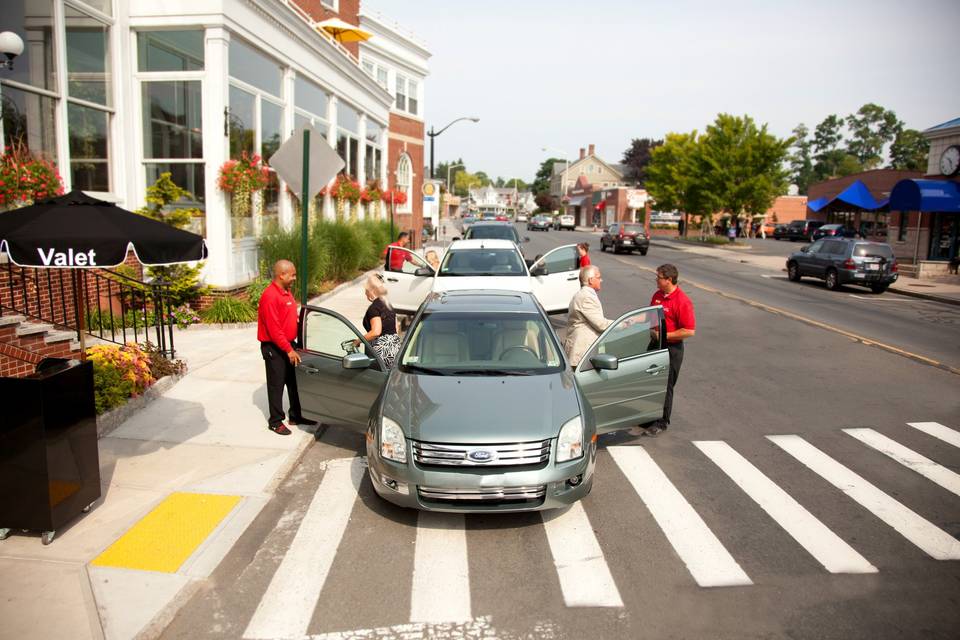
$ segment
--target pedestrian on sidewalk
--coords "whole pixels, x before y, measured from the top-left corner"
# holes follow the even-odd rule
[[[403,267],[405,262],[413,262],[411,254],[406,251],[394,251],[390,253],[388,271],[403,272]],[[410,233],[403,231],[399,233],[396,241],[387,245],[382,254],[382,258],[385,258],[392,247],[406,249],[410,242]]]
[[[571,366],[575,367],[588,349],[599,336],[612,322],[604,316],[598,293],[601,289],[602,279],[599,267],[592,265],[580,268],[579,277],[581,288],[573,297],[568,308],[567,332],[564,340],[563,347]]]
[[[590,258],[588,254],[589,250],[589,243],[585,242],[577,244],[577,249],[579,260],[579,267],[581,268],[592,265]]]
[[[290,435],[291,431],[284,423],[283,390],[286,386],[290,406],[289,419],[290,424],[317,425],[316,421],[304,418],[301,413],[301,408],[296,381],[295,368],[301,360],[296,350],[296,340],[298,336],[298,307],[292,293],[292,287],[296,277],[296,266],[288,260],[278,260],[273,267],[273,279],[261,295],[258,307],[258,338],[265,365],[269,411],[268,428],[279,435]]]
[[[663,417],[645,430],[643,435],[654,437],[669,427],[672,411],[674,391],[683,359],[685,339],[695,336],[695,314],[693,304],[678,284],[678,270],[673,264],[664,264],[657,268],[656,274],[657,288],[650,301],[651,306],[663,306],[666,332],[665,339],[670,360],[667,389],[664,402]]]
[[[374,350],[381,358],[388,368],[392,368],[399,351],[401,341],[397,332],[396,314],[386,297],[387,291],[380,274],[373,274],[368,277],[364,286],[364,292],[367,300],[371,302],[362,320],[363,327],[366,332],[364,339],[371,344]],[[356,346],[360,345],[359,339],[354,341]]]

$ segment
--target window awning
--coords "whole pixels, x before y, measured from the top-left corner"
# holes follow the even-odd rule
[[[816,212],[820,210],[830,202],[830,198],[823,197],[812,201],[809,201],[807,206],[811,211]]]
[[[568,206],[572,206],[577,207],[581,206],[588,196],[584,195],[580,196],[576,196],[569,199]]]
[[[889,198],[889,206],[891,211],[911,211],[960,213],[960,187],[956,182],[941,180],[907,179],[899,181],[894,187]]]
[[[865,210],[874,210],[884,207],[881,203],[876,200],[862,181],[856,180],[835,196],[829,199],[825,198],[819,198],[808,203],[808,208],[812,211],[816,212],[836,202],[847,204]]]

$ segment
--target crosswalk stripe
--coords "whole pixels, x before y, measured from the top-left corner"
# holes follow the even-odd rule
[[[466,622],[472,620],[467,543],[464,515],[421,511],[418,518],[411,596],[410,622],[440,623]]]
[[[586,513],[581,503],[577,501],[567,509],[541,512],[549,544],[560,582],[565,604],[569,607],[623,607],[622,600]]]
[[[898,532],[933,558],[940,560],[960,560],[960,542],[877,488],[866,480],[796,435],[767,435],[768,439],[840,490]]]
[[[703,587],[751,585],[752,581],[707,526],[702,519],[643,448],[635,446],[610,447],[608,451],[643,501],[698,584]]]
[[[960,495],[960,475],[948,469],[881,434],[872,429],[866,428],[850,428],[843,431],[901,464],[909,468],[956,495]]]
[[[306,633],[320,594],[346,528],[365,470],[362,457],[331,461],[291,544],[268,587],[243,635],[246,640],[303,637]]]
[[[911,427],[919,430],[954,446],[960,448],[960,432],[935,422],[919,422],[915,423],[906,423]]]
[[[694,441],[695,445],[723,471],[778,524],[831,573],[876,573],[877,569],[856,551],[728,444],[721,441]]]

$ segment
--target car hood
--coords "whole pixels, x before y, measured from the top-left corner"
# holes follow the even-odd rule
[[[556,437],[563,423],[580,413],[573,375],[568,371],[546,375],[493,377],[461,376],[437,376],[405,373],[398,370],[391,377],[383,396],[383,414],[399,423],[410,438],[419,441],[458,444],[491,444],[539,440]]]
[[[438,292],[468,290],[502,290],[528,292],[532,291],[530,279],[528,276],[489,276],[439,277],[433,279],[433,291]]]

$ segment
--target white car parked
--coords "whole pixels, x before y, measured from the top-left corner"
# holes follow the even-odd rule
[[[579,289],[579,258],[575,245],[565,245],[551,250],[528,266],[516,244],[509,240],[461,240],[453,242],[444,254],[439,271],[435,272],[418,254],[402,247],[389,247],[385,262],[383,275],[391,304],[399,313],[414,313],[429,293],[457,290],[475,290],[488,289],[532,292],[548,314],[567,311],[571,299]]]
[[[575,230],[576,226],[575,216],[564,213],[563,215],[558,215],[554,220],[553,227],[557,230]]]

